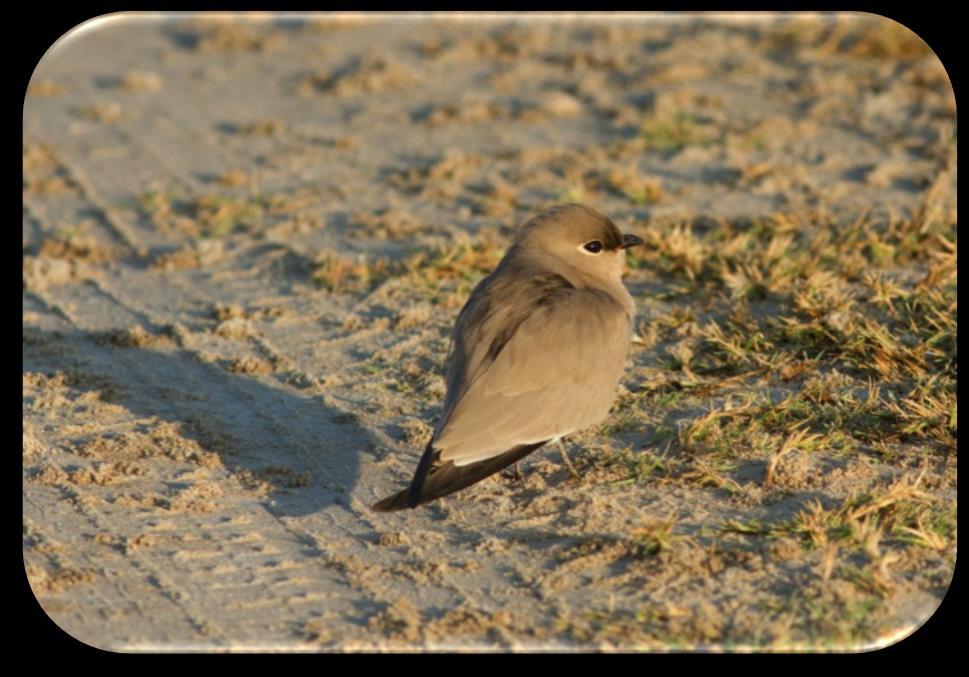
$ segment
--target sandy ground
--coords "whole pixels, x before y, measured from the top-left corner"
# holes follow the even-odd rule
[[[690,370],[698,332],[733,327],[712,305],[735,282],[675,291],[705,278],[647,253],[626,280],[639,307],[639,331],[614,419],[569,441],[581,479],[571,479],[553,450],[525,461],[522,480],[507,472],[414,512],[380,515],[366,507],[408,481],[439,410],[449,329],[469,289],[496,261],[514,226],[551,203],[582,200],[649,240],[708,231],[711,223],[779,223],[775,215],[823,214],[834,223],[901,217],[931,207],[955,213],[955,102],[942,66],[910,33],[880,18],[856,17],[626,17],[621,19],[271,18],[240,20],[120,17],[90,24],[49,51],[34,74],[24,108],[23,345],[24,561],[38,601],[59,626],[85,643],[116,650],[647,649],[705,647],[858,648],[902,637],[930,616],[946,592],[955,559],[955,451],[917,431],[886,446],[848,430],[853,447],[776,449],[786,437],[765,427],[763,448],[736,442],[728,458],[699,455],[697,423],[739,388],[776,402],[822,377],[849,391],[867,386],[866,365],[757,377]],[[899,285],[922,278],[929,264],[918,257],[883,269]],[[766,317],[787,307],[768,293],[753,315]],[[817,531],[809,525],[826,510],[844,521]]]

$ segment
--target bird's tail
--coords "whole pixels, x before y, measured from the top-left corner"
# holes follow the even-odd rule
[[[415,507],[419,505],[455,492],[479,481],[497,472],[546,444],[549,440],[517,446],[504,453],[482,461],[457,467],[453,462],[439,463],[440,452],[429,444],[422,457],[414,477],[409,487],[374,504],[372,509],[381,513]]]

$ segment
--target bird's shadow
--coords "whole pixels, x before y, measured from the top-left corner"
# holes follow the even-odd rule
[[[202,361],[196,353],[180,348],[173,342],[148,346],[126,345],[110,334],[75,330],[54,332],[24,326],[23,372],[66,373],[72,388],[97,391],[101,399],[120,405],[140,417],[153,417],[179,425],[179,434],[218,455],[227,471],[260,478],[272,487],[262,502],[276,516],[304,516],[335,505],[348,506],[358,478],[362,456],[377,449],[377,439],[348,412],[326,406],[319,397],[272,385],[270,378],[227,372],[219,363]]]

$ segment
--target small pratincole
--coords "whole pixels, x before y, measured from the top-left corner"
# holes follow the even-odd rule
[[[628,356],[635,303],[621,281],[626,248],[644,243],[639,237],[622,233],[608,217],[586,206],[573,204],[556,206],[522,224],[511,247],[492,273],[478,284],[457,318],[446,380],[447,389],[441,418],[421,459],[409,487],[372,505],[375,511],[390,511],[414,507],[474,484],[550,442],[604,420],[609,411]]]

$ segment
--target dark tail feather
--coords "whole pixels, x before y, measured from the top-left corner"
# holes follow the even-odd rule
[[[482,461],[462,466],[456,466],[451,461],[433,468],[433,464],[440,454],[429,445],[421,459],[415,476],[408,488],[382,500],[372,506],[374,511],[385,512],[413,508],[419,505],[455,492],[479,481],[497,472],[546,444],[547,440],[541,442],[517,446],[502,454]]]
[[[408,488],[384,499],[373,505],[372,509],[379,512],[387,512],[416,507],[419,501],[422,485],[434,459],[439,452],[433,449],[432,444],[429,442],[421,458],[411,483]]]

